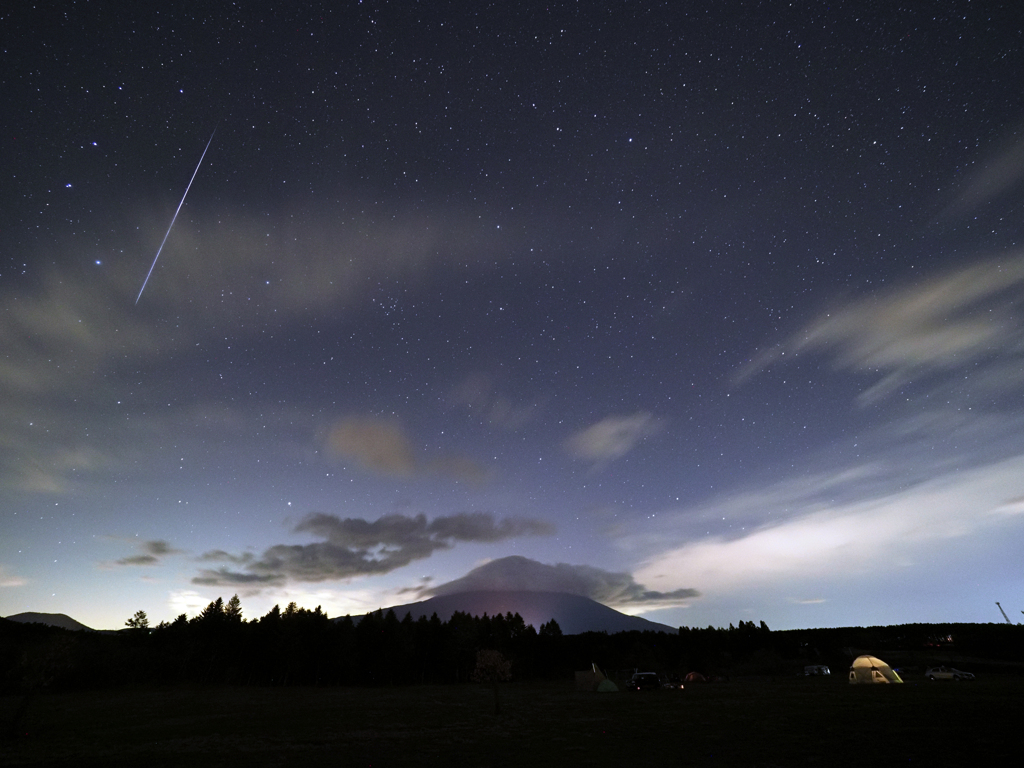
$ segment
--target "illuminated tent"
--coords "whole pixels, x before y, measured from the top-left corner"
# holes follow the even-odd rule
[[[856,658],[851,665],[849,673],[849,680],[851,684],[886,684],[903,682],[897,673],[885,662],[873,656],[863,655]]]

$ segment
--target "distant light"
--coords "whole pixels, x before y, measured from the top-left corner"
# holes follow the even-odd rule
[[[95,264],[97,265],[101,265],[102,264],[101,260],[97,260],[99,259],[95,260]]]

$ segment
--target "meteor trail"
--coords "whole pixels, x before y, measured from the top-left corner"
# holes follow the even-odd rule
[[[135,303],[137,305],[145,288],[149,278],[156,264],[160,254],[178,214],[184,202],[192,183],[196,176],[208,149],[216,132],[215,128],[205,148],[187,187],[171,221],[167,231],[156,254],[153,262],[140,290]]]

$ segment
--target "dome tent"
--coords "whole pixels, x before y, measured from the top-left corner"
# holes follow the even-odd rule
[[[863,655],[856,658],[851,665],[849,673],[849,683],[854,684],[872,684],[877,683],[882,684],[899,683],[903,682],[897,673],[885,662],[873,656]]]
[[[592,670],[586,671],[577,671],[575,674],[577,690],[604,692],[617,692],[618,688],[612,681],[608,679],[596,664],[592,662]]]

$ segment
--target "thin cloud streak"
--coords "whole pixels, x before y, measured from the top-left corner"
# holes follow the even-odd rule
[[[2,565],[0,565],[0,588],[10,588],[23,586],[28,584],[28,580],[22,577],[16,576],[11,573]]]
[[[393,217],[353,216],[343,204],[333,210],[282,218],[293,225],[269,235],[265,223],[241,211],[220,210],[214,227],[181,221],[168,248],[175,254],[160,266],[160,280],[150,289],[142,312],[132,306],[138,283],[127,270],[100,269],[83,272],[67,266],[43,273],[41,287],[13,296],[0,320],[0,342],[6,353],[0,364],[0,394],[22,396],[79,389],[81,371],[104,370],[127,358],[150,358],[210,336],[218,324],[258,331],[263,325],[305,320],[326,311],[345,311],[365,297],[357,287],[373,280],[430,284],[429,273],[445,267],[467,266],[486,271],[501,263],[503,255],[516,252],[508,236],[488,230],[470,215],[451,210],[395,212]],[[167,334],[157,320],[170,312],[180,317],[173,334]],[[134,230],[141,216],[135,215],[122,229]],[[304,258],[293,257],[298,248]]]
[[[566,446],[570,453],[577,458],[596,463],[605,463],[623,457],[645,439],[659,431],[662,425],[649,413],[641,412],[626,416],[609,416],[573,434],[566,442]]]
[[[969,176],[960,195],[940,216],[940,220],[952,217],[961,217],[996,199],[1020,184],[1024,176],[1024,139],[1019,137],[1022,125],[1018,125],[1016,129],[1009,133],[1010,139],[990,157],[981,163],[981,170]]]
[[[799,354],[813,352],[828,355],[836,368],[882,377],[858,397],[864,406],[883,399],[917,376],[959,372],[969,365],[978,365],[980,373],[1007,355],[1020,359],[1024,334],[1013,310],[1024,298],[1024,257],[1019,255],[979,263],[918,284],[884,292],[846,304],[826,313],[776,347],[761,352],[737,373],[736,382],[741,383],[771,366],[795,359]]]
[[[158,564],[166,555],[180,554],[180,550],[174,548],[164,540],[152,540],[139,543],[138,548],[143,552],[137,555],[124,558],[115,561],[114,565],[121,566],[145,566]]]

